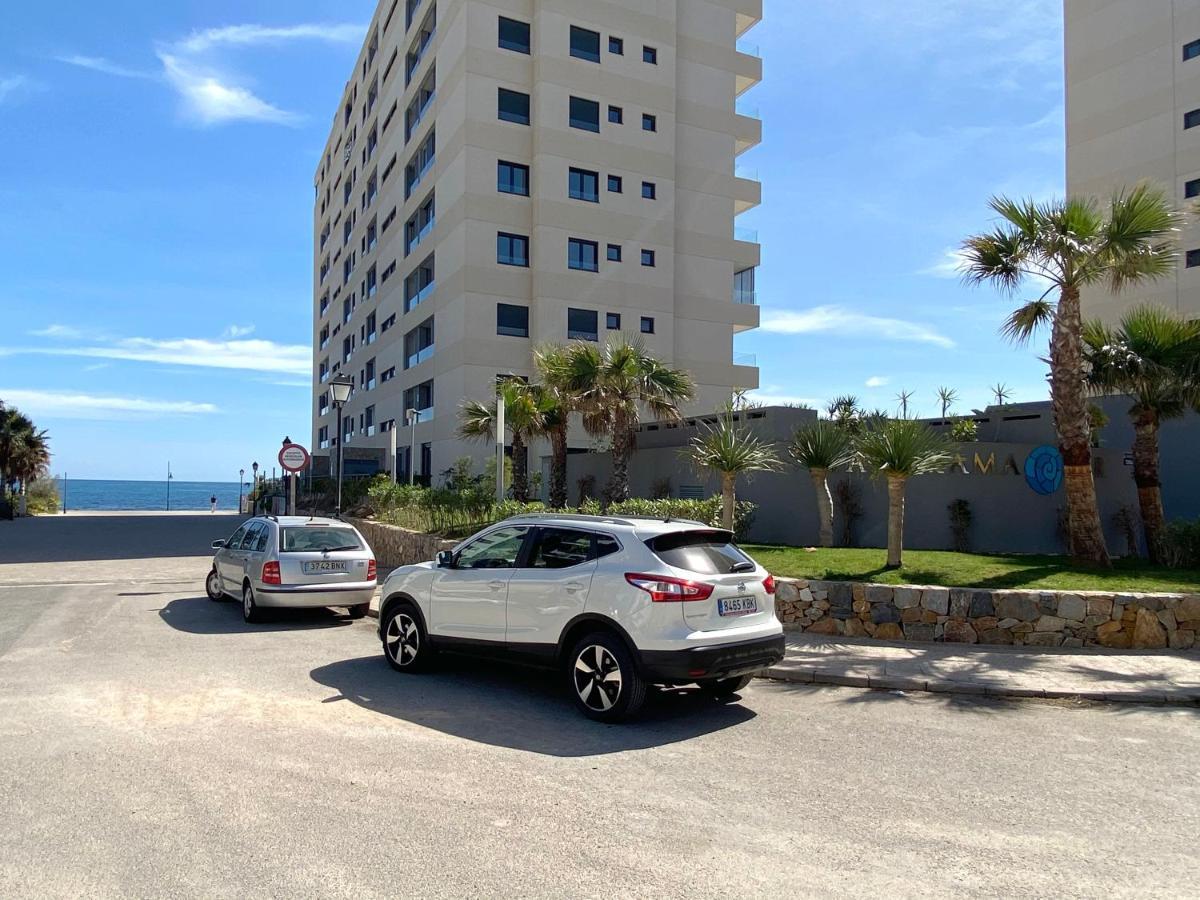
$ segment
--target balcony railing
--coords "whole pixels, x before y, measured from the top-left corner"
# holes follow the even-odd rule
[[[434,345],[431,344],[408,356],[406,360],[406,368],[410,369],[429,359],[435,353]]]
[[[757,294],[755,290],[750,289],[734,288],[733,295],[733,299],[736,304],[743,305],[757,305]]]
[[[758,106],[745,103],[739,101],[735,106],[735,110],[738,115],[759,120],[761,119],[761,114]]]
[[[737,366],[752,367],[757,367],[757,358],[755,354],[745,353],[735,353],[733,356],[733,364]]]
[[[734,232],[734,239],[743,242],[754,243],[758,242],[758,230],[735,225]]]

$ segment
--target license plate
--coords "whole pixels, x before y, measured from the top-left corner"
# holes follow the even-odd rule
[[[303,570],[305,574],[317,574],[340,573],[349,572],[348,562],[330,561],[314,561],[303,563]]]
[[[751,614],[757,612],[757,602],[755,597],[733,597],[718,600],[718,611],[720,616],[737,616]]]

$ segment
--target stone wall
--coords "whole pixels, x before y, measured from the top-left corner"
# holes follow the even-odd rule
[[[1191,595],[956,589],[922,586],[897,586],[844,582],[779,580],[776,595],[777,612],[786,629],[824,635],[838,635],[893,640],[932,641],[1044,647],[1073,647],[1096,646],[1127,649],[1192,649],[1200,629],[1200,595]]]
[[[458,542],[444,540],[437,536],[417,532],[367,519],[347,518],[362,534],[374,552],[379,567],[392,568],[432,560],[441,549],[452,549]]]

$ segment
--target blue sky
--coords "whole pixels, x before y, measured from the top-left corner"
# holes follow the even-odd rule
[[[52,433],[55,472],[81,477],[158,478],[170,459],[176,478],[230,480],[253,460],[271,461],[283,435],[310,440],[311,179],[334,110],[374,4],[365,0],[261,2],[111,0],[104,4],[76,2],[8,9],[0,65],[0,235],[7,265],[0,269],[0,396],[33,414]],[[1058,0],[765,0],[765,21],[743,39],[765,57],[765,81],[741,100],[764,119],[764,144],[741,159],[764,183],[764,204],[738,221],[758,231],[764,254],[758,282],[764,328],[738,338],[737,351],[756,354],[762,371],[761,399],[816,403],[850,392],[871,406],[893,407],[899,389],[915,391],[910,408],[932,414],[937,385],[956,387],[963,411],[988,402],[990,385],[1005,381],[1018,399],[1041,399],[1046,393],[1040,346],[1013,349],[996,336],[1009,301],[959,285],[950,254],[963,236],[990,224],[985,200],[994,191],[1047,197],[1063,190],[1061,4]]]

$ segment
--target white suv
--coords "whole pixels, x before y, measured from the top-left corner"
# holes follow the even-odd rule
[[[596,720],[615,721],[633,715],[643,703],[647,684],[697,684],[717,696],[729,696],[746,686],[753,674],[783,659],[783,630],[774,613],[774,579],[733,543],[731,533],[691,521],[547,514],[517,517],[498,523],[430,562],[395,569],[381,591],[379,631],[387,661],[401,673],[423,670],[438,650],[493,654],[560,669],[580,712]]]

